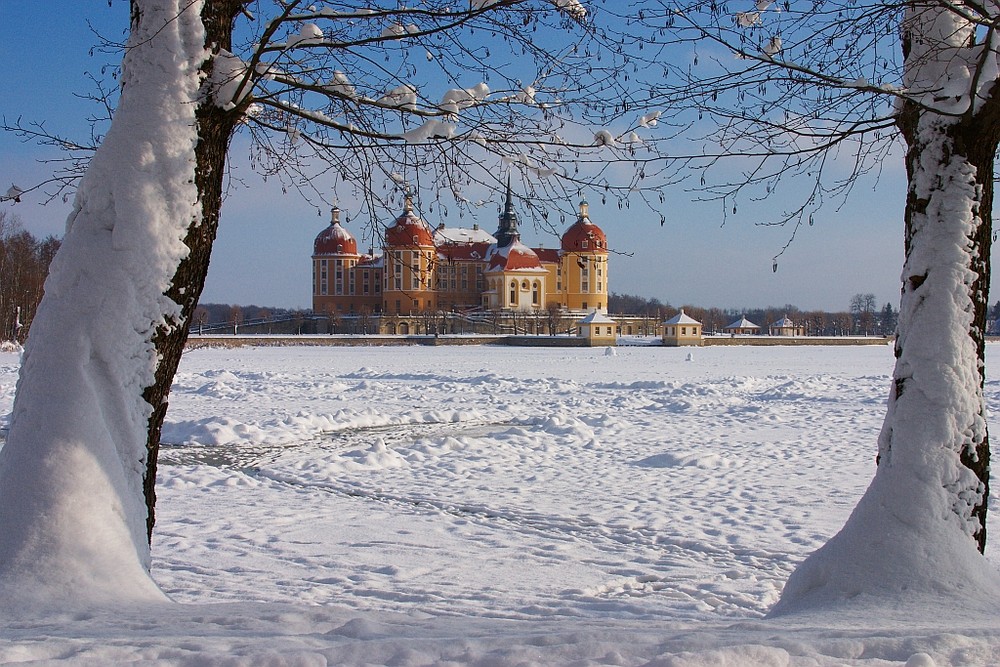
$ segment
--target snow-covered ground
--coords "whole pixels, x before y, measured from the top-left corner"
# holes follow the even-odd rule
[[[907,665],[911,667],[1000,664],[1000,616],[971,609],[902,606],[851,615],[805,615],[764,619],[791,570],[841,526],[870,480],[893,360],[891,347],[716,347],[692,350],[625,346],[616,350],[482,347],[276,348],[204,349],[187,353],[175,383],[161,452],[153,568],[156,581],[177,604],[35,617],[4,607],[0,621],[0,661],[204,665]],[[18,363],[16,354],[0,353],[0,416],[11,410]],[[1000,405],[1000,382],[989,381],[986,395],[993,413]],[[1000,347],[989,347],[988,377],[997,376]],[[987,555],[1000,564],[995,539]]]

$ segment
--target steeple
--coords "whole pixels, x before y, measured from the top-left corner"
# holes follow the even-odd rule
[[[520,234],[518,228],[518,217],[513,208],[512,196],[510,180],[510,174],[508,174],[505,199],[504,209],[503,213],[499,216],[499,222],[498,229],[495,235],[497,240],[497,247],[501,248],[509,246],[515,241],[520,240]]]

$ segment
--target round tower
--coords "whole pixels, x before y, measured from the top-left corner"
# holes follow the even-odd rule
[[[351,312],[353,308],[352,301],[355,293],[354,274],[353,269],[359,258],[356,239],[341,225],[339,208],[334,207],[331,212],[331,220],[329,226],[319,233],[314,241],[313,264],[313,310],[317,312]]]
[[[608,262],[607,239],[603,231],[590,219],[588,202],[584,200],[579,203],[578,219],[564,232],[561,241],[561,259],[560,266],[562,290],[565,306],[571,310],[592,311],[606,311],[608,299]]]
[[[412,314],[434,310],[436,306],[434,287],[434,275],[436,252],[432,229],[414,213],[411,194],[406,194],[403,212],[385,232],[384,256],[383,312],[397,314]]]

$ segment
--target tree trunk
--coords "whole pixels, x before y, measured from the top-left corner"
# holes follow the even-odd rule
[[[196,163],[194,177],[201,209],[201,219],[189,227],[184,242],[190,252],[178,267],[166,296],[181,306],[180,324],[158,327],[153,340],[158,357],[154,384],[143,389],[143,398],[152,408],[148,423],[146,469],[143,476],[143,488],[147,511],[147,539],[151,542],[155,519],[155,489],[158,453],[163,422],[168,408],[168,395],[187,340],[189,331],[208,271],[212,246],[216,237],[222,202],[223,185],[228,147],[237,121],[243,109],[224,111],[210,99],[202,99],[196,110],[198,141],[195,149]],[[243,0],[206,0],[202,12],[207,45],[214,45],[216,53],[220,49],[230,50],[234,20],[243,5]],[[207,60],[204,70],[206,75],[210,74],[212,60]]]
[[[908,146],[906,165],[909,184],[905,214],[905,259],[895,355],[897,359],[887,419],[879,440],[878,466],[890,465],[899,440],[924,440],[927,447],[940,447],[958,457],[957,478],[941,480],[953,497],[952,507],[966,534],[974,539],[980,552],[985,550],[990,455],[985,403],[983,399],[986,321],[989,293],[994,167],[1000,121],[990,107],[957,121],[940,119],[908,102],[897,120]],[[912,433],[914,425],[926,433]],[[925,409],[924,419],[915,419]]]
[[[148,466],[156,461],[146,449],[151,425],[160,426],[164,402],[183,342],[185,326],[201,287],[217,216],[224,148],[231,129],[204,100],[203,70],[206,66],[206,44],[223,41],[202,23],[219,3],[184,0],[132,0],[132,29],[122,65],[122,93],[111,126],[80,183],[64,241],[53,263],[25,350],[7,442],[0,452],[0,594],[10,605],[71,606],[162,600],[163,596],[150,577],[147,510]]]
[[[852,604],[856,598],[917,599],[940,605],[950,596],[961,604],[973,592],[995,599],[1000,593],[1000,579],[980,553],[985,543],[989,466],[989,451],[983,387],[985,314],[988,295],[993,169],[997,124],[991,118],[948,118],[907,103],[898,120],[909,146],[906,161],[909,184],[905,216],[905,262],[895,350],[896,362],[886,418],[880,436],[875,477],[842,530],[794,571],[771,614]]]

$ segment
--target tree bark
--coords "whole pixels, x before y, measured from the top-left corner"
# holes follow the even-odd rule
[[[879,443],[878,466],[890,465],[899,427],[896,408],[913,393],[922,395],[918,399],[937,413],[923,416],[932,420],[956,420],[949,435],[943,430],[939,446],[952,449],[969,475],[948,485],[955,498],[953,508],[982,553],[985,548],[990,465],[990,450],[984,398],[985,338],[989,291],[994,166],[1000,122],[994,105],[987,105],[978,113],[970,113],[959,120],[938,117],[908,101],[897,120],[908,147],[906,165],[909,185],[905,213],[905,254],[900,313],[895,352],[897,358],[888,414]],[[958,314],[954,322],[940,321],[940,313],[925,304],[929,292],[942,289],[941,280],[952,280],[957,273],[964,292],[950,295]],[[967,368],[940,369],[941,355],[925,354],[936,345],[942,354],[962,357],[950,345],[969,346],[974,356]],[[937,245],[941,255],[950,250],[940,242],[949,238],[962,252],[950,260],[928,263],[928,247]],[[930,385],[931,381],[972,398],[957,415],[952,411],[954,402]],[[955,208],[957,193],[966,193],[959,208]],[[925,401],[932,394],[939,394],[939,400]],[[918,349],[914,355],[907,354],[910,346]]]
[[[203,289],[220,217],[227,152],[234,129],[244,107],[225,111],[207,94],[196,110],[198,138],[194,176],[202,213],[200,221],[189,228],[184,241],[190,252],[179,265],[166,296],[181,306],[181,322],[158,328],[153,340],[158,357],[154,384],[144,389],[143,397],[152,408],[148,423],[146,470],[143,479],[143,488],[147,510],[147,538],[151,542],[155,519],[157,461],[163,422],[168,408],[168,395],[186,343],[196,307]],[[220,49],[230,50],[235,18],[245,3],[241,0],[206,0],[202,12],[206,44],[216,52]],[[212,61],[208,60],[203,68],[206,76],[211,74]]]

